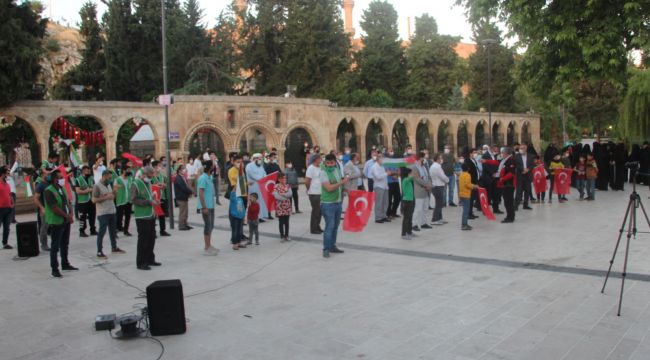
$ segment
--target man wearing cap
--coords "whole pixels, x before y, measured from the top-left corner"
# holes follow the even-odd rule
[[[92,201],[96,206],[96,211],[99,224],[99,231],[97,235],[97,257],[101,259],[106,259],[103,249],[103,238],[107,230],[108,230],[112,253],[117,254],[125,253],[117,245],[116,240],[117,236],[116,213],[116,209],[114,201],[115,197],[115,193],[120,185],[113,185],[112,178],[114,173],[110,170],[103,170],[101,180],[93,186],[92,197]]]
[[[259,186],[258,181],[263,178],[267,175],[263,165],[262,154],[258,153],[254,153],[252,157],[253,161],[246,166],[245,170],[248,183],[248,190],[249,194],[256,193],[258,194],[258,202],[260,205],[260,222],[264,222],[262,218],[272,219],[269,212],[263,196],[261,196],[260,190]]]
[[[142,178],[135,179],[131,189],[131,201],[133,205],[134,213],[138,235],[136,262],[137,268],[141,270],[151,270],[150,266],[158,266],[162,264],[155,261],[155,256],[154,252],[156,232],[155,231],[155,219],[154,206],[160,203],[154,199],[151,188],[151,184],[154,174],[154,170],[152,166],[147,166],[142,169]]]
[[[321,170],[320,166],[321,162],[321,154],[315,153],[309,159],[310,164],[306,172],[305,179],[305,184],[312,210],[310,220],[310,234],[322,234],[323,232],[320,226],[321,216],[321,199],[320,201],[321,193],[321,187],[320,176]]]

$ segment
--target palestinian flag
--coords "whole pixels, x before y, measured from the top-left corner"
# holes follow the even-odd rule
[[[70,147],[70,154],[69,156],[70,160],[70,164],[73,166],[71,167],[78,168],[82,163],[82,162],[78,155],[76,150],[71,146]]]
[[[26,187],[25,194],[27,198],[32,197],[33,195],[32,185],[30,180],[30,176],[26,176],[24,177],[25,185],[25,189]]]
[[[382,166],[388,168],[396,168],[401,167],[405,168],[410,166],[416,163],[417,161],[416,157],[414,156],[408,156],[410,157],[400,158],[390,158],[384,157],[383,159]]]

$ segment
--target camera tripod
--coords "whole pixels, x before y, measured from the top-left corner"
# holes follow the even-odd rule
[[[622,280],[621,285],[619,299],[617,315],[620,316],[624,290],[625,281],[627,273],[628,257],[629,253],[630,241],[633,236],[636,240],[637,230],[637,208],[640,208],[650,229],[650,220],[639,195],[636,190],[636,186],[638,170],[633,179],[633,191],[630,195],[629,201],[622,224],[620,228],[618,237],[612,257],[609,263],[609,268],[607,272],[601,292],[604,293],[605,287],[609,278],[613,264],[615,258],[625,229],[627,226],[625,253],[623,268],[621,275]]]

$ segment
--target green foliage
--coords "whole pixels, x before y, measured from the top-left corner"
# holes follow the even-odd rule
[[[142,93],[140,89],[141,83],[137,76],[136,61],[137,41],[137,22],[132,12],[132,0],[111,0],[107,2],[108,8],[103,17],[103,26],[106,36],[105,48],[106,70],[105,77],[104,98],[108,100],[116,100],[139,101]]]
[[[119,155],[123,152],[130,152],[130,140],[136,132],[136,124],[132,121],[126,121],[120,128],[118,132],[117,138],[116,145],[117,154]]]
[[[405,59],[397,27],[398,15],[393,6],[386,1],[374,0],[369,4],[369,8],[364,11],[361,22],[361,26],[366,35],[362,39],[364,43],[364,47],[356,56],[358,66],[356,70],[358,75],[359,87],[371,92],[377,89],[385,90],[393,99],[398,99],[407,82]]]
[[[585,80],[574,83],[574,91],[576,101],[571,113],[576,117],[578,125],[583,128],[592,128],[592,132],[601,136],[608,125],[613,125],[618,121],[619,107],[621,100],[620,92],[616,86],[607,80]]]
[[[61,50],[59,42],[55,39],[53,38],[49,38],[48,40],[47,38],[45,45],[45,49],[49,52],[57,52]]]
[[[41,42],[45,32],[46,20],[40,18],[39,13],[33,9],[38,8],[40,4],[27,1],[23,2],[19,5],[13,0],[0,0],[0,40],[0,69],[4,69],[0,73],[0,106],[4,106],[29,95],[40,70],[39,60],[43,51]]]
[[[624,136],[631,141],[647,139],[650,135],[650,70],[646,69],[632,69],[628,84],[628,88],[622,106],[622,125]]]
[[[446,109],[449,110],[459,111],[465,109],[465,103],[463,93],[460,85],[455,84],[450,95],[446,105]]]
[[[416,27],[415,34],[406,53],[408,76],[408,83],[402,95],[405,106],[415,108],[444,108],[452,93],[453,86],[458,82],[455,70],[459,63],[458,57],[453,48],[460,39],[455,37],[438,35],[436,20],[427,13],[416,19]]]

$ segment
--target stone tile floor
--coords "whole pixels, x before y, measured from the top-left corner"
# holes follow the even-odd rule
[[[172,231],[173,237],[157,239],[156,253],[163,266],[147,272],[135,270],[135,237],[119,238],[119,245],[129,253],[110,257],[105,263],[95,259],[95,238],[79,238],[73,230],[70,260],[82,270],[57,279],[50,277],[48,255],[13,262],[15,251],[0,251],[0,359],[157,359],[161,347],[150,339],[113,340],[107,332],[93,331],[95,314],[130,312],[143,304],[142,289],[155,280],[179,278],[183,283],[188,331],[183,335],[159,337],[165,348],[164,359],[482,359],[650,359],[650,261],[648,233],[632,241],[622,314],[616,317],[620,277],[611,278],[604,296],[600,291],[628,199],[627,192],[599,192],[597,202],[579,202],[571,195],[570,202],[534,205],[534,211],[518,211],[516,223],[508,225],[479,219],[472,222],[474,232],[459,231],[460,208],[446,208],[443,215],[451,223],[422,233],[412,241],[400,240],[400,224],[370,224],[364,233],[339,233],[339,244],[347,253],[324,260],[321,256],[321,238],[308,233],[308,200],[301,199],[305,213],[291,217],[291,234],[295,241],[280,244],[276,220],[260,225],[262,245],[236,252],[228,247],[227,206],[218,207],[214,241],[221,251],[218,257],[203,256],[200,226],[189,232]],[[618,252],[614,269],[622,270],[623,251]],[[639,191],[645,204],[650,193],[645,188]],[[190,221],[198,225],[201,217],[192,212]],[[649,230],[640,215],[639,231]],[[19,220],[31,220],[34,215],[20,215]]]

